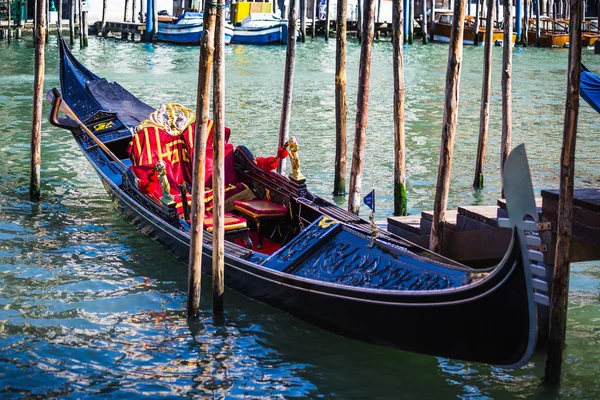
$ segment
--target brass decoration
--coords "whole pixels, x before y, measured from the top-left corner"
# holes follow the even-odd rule
[[[174,199],[170,193],[170,186],[167,179],[166,175],[165,164],[161,159],[156,163],[155,168],[159,175],[159,180],[161,185],[162,191],[162,196],[160,202],[168,206],[175,203]]]
[[[327,216],[323,216],[323,218],[319,221],[318,226],[324,229],[326,229],[333,225],[337,224],[339,221],[336,220]]]
[[[371,212],[369,219],[371,223],[371,241],[369,245],[367,246],[370,248],[374,247],[376,243],[378,231],[379,229],[375,223],[374,218],[374,212]]]
[[[143,121],[136,127],[136,131],[139,131],[145,128],[152,127],[156,127],[161,129],[174,136],[179,136],[192,124],[196,122],[196,115],[192,110],[176,103],[171,103],[166,105],[162,105],[159,109],[153,112],[149,115],[148,119]]]
[[[289,176],[292,179],[296,181],[300,181],[305,179],[305,176],[301,173],[300,168],[300,163],[299,158],[297,153],[298,151],[298,140],[293,136],[288,140],[287,145],[289,149],[289,154],[290,162],[292,167],[292,171]]]

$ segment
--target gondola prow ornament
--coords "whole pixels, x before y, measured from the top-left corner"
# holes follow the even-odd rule
[[[170,192],[170,186],[168,182],[166,174],[165,164],[161,159],[156,163],[155,168],[159,175],[159,180],[161,185],[162,191],[161,203],[162,203],[168,206],[176,204]]]
[[[364,197],[363,202],[371,209],[371,213],[369,218],[371,223],[371,242],[367,247],[374,247],[377,238],[378,228],[374,221],[375,205],[375,191],[374,187],[369,194]]]

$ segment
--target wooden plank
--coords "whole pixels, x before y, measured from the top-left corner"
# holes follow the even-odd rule
[[[575,189],[574,196],[573,205],[590,210],[596,212],[600,212],[600,188],[584,188],[580,189]],[[559,191],[557,190],[542,190],[541,194],[543,199],[558,201]]]
[[[497,218],[498,206],[463,206],[458,208],[458,214],[475,220],[494,227],[497,227]],[[458,222],[458,216],[457,219]]]
[[[511,229],[491,228],[493,229],[478,230],[458,232],[444,231],[442,245],[442,255],[456,261],[462,262],[473,261],[488,261],[490,262],[500,260],[505,254],[508,248],[512,235]],[[418,245],[425,247],[429,242],[429,235],[407,237],[406,239]]]
[[[504,210],[508,209],[506,207],[506,200],[504,199],[498,199],[497,201],[497,205],[500,209]],[[539,197],[541,198],[535,198],[536,206],[538,208],[538,212],[541,212],[543,198]]]
[[[421,215],[410,215],[408,216],[388,217],[387,221],[388,225],[390,225],[418,235],[420,233],[420,229]]]
[[[444,226],[446,229],[455,230],[458,212],[457,210],[447,210],[445,216],[445,222]],[[424,220],[431,221],[433,220],[433,211],[422,211],[421,216]]]

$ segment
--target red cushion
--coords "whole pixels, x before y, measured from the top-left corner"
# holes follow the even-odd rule
[[[270,201],[266,200],[254,199],[256,200],[238,201],[239,200],[234,201],[235,209],[242,212],[246,211],[252,214],[269,216],[268,215],[287,215],[287,209],[286,207]]]
[[[237,175],[235,170],[234,149],[234,145],[227,143],[225,146],[224,167],[225,171],[225,187],[231,184],[236,185],[238,182]],[[205,186],[211,189],[212,185],[212,175],[214,162],[213,159],[213,147],[207,147],[205,166]]]
[[[246,219],[229,213],[224,213],[225,217],[224,224],[225,230],[238,229],[247,228],[246,222],[247,223]],[[204,221],[204,228],[210,232],[212,232],[213,228],[213,215],[209,213],[206,213]]]

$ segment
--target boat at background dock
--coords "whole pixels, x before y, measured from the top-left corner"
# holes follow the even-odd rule
[[[434,25],[434,40],[445,43],[449,43],[452,29],[453,13],[451,12],[442,12],[437,14],[437,18]],[[465,16],[463,43],[466,44],[473,45],[475,37],[475,17],[470,15]],[[484,18],[480,18],[480,25],[477,30],[477,33],[480,45],[485,44],[485,26],[486,22]],[[502,41],[504,37],[503,31],[495,26],[493,32],[492,42]],[[512,42],[515,43],[516,35],[514,32]]]
[[[192,45],[199,45],[203,31],[203,12],[192,12],[186,11],[177,17],[163,16],[158,16],[158,27],[156,35],[156,40],[162,42]],[[228,44],[231,42],[233,34],[233,26],[225,23],[225,43]]]
[[[547,302],[547,281],[526,245],[530,239],[524,231],[536,231],[537,213],[523,146],[517,147],[506,161],[505,188],[513,239],[504,259],[495,268],[476,270],[440,256],[385,231],[375,233],[370,223],[311,193],[300,175],[296,158],[292,180],[259,167],[255,158],[247,148],[240,146],[230,155],[234,168],[230,172],[237,182],[246,185],[257,199],[275,209],[285,208],[269,237],[274,251],[240,245],[237,240],[225,244],[225,285],[240,293],[273,306],[324,329],[349,337],[385,346],[438,356],[512,367],[523,365],[532,355],[537,339],[538,319],[535,302]],[[127,221],[158,243],[182,262],[187,263],[189,255],[189,223],[173,206],[151,198],[142,192],[131,170],[132,162],[127,151],[133,136],[131,131],[157,110],[138,99],[118,84],[97,76],[75,59],[61,38],[59,59],[61,94],[55,88],[47,95],[52,104],[49,118],[52,124],[71,131],[77,143],[104,185],[115,207]],[[212,236],[205,232],[203,251],[203,272],[211,274]],[[72,119],[57,117],[63,101],[73,110],[72,117],[82,121],[81,126]],[[83,130],[82,125],[98,138],[102,146]],[[177,262],[172,273],[184,273]]]
[[[540,46],[545,47],[565,47],[569,41],[569,21],[557,20],[547,17],[540,17]],[[529,19],[528,43],[535,44],[536,42],[536,18]]]
[[[288,27],[288,21],[283,19],[274,13],[251,13],[241,21],[236,23],[234,29],[232,43],[241,44],[283,44],[287,43]]]

